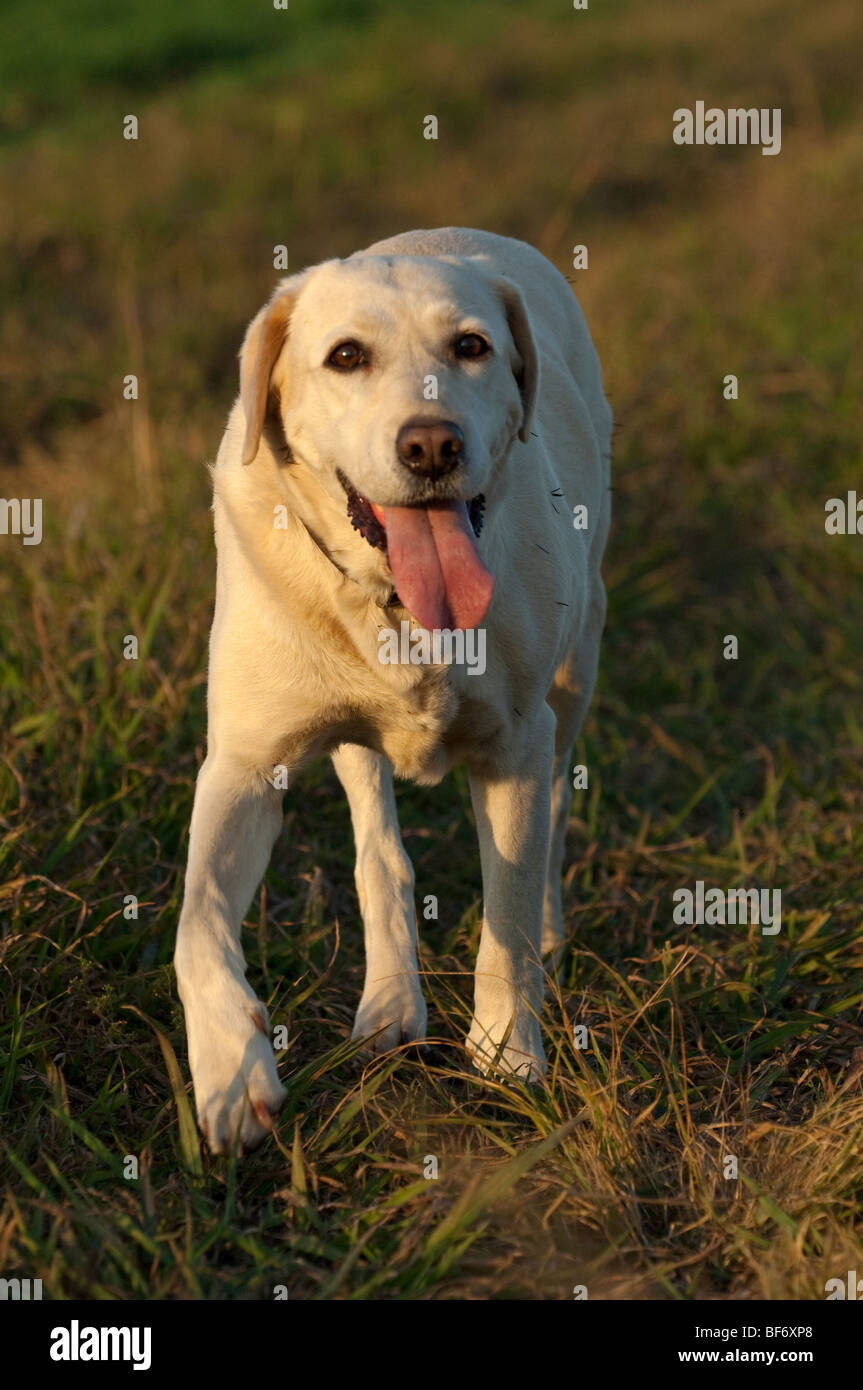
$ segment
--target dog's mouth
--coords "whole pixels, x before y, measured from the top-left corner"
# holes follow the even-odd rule
[[[481,495],[469,501],[445,500],[410,506],[382,507],[361,496],[339,469],[336,475],[347,496],[347,516],[354,527],[372,547],[384,550],[395,581],[400,601],[425,629],[469,629],[477,626],[486,615],[495,582],[481,559],[474,539],[480,535],[485,498]]]

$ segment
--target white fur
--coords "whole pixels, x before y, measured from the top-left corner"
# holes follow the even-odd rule
[[[365,929],[366,975],[354,1036],[385,1029],[373,1045],[380,1050],[425,1033],[426,1015],[417,969],[413,873],[399,836],[392,774],[435,785],[455,763],[466,763],[479,834],[485,915],[475,974],[475,1012],[466,1043],[477,1065],[535,1077],[545,1070],[538,1018],[542,997],[541,954],[558,949],[563,936],[560,881],[569,802],[570,753],[593,691],[606,605],[600,567],[609,527],[611,413],[603,393],[599,364],[579,308],[565,279],[533,247],[483,232],[443,229],[406,234],[284,280],[247,332],[241,363],[241,396],[232,409],[213,473],[218,573],[210,656],[208,753],[196,787],[185,894],[175,957],[199,1118],[215,1152],[259,1142],[283,1096],[263,1008],[246,982],[239,929],[281,826],[281,793],[272,787],[274,767],[287,765],[291,787],[309,759],[329,751],[348,798],[356,842],[356,880]],[[419,482],[398,461],[393,443],[401,423],[417,414],[455,420],[464,431],[466,462],[444,481],[447,496],[487,498],[479,551],[496,582],[487,618],[487,669],[480,678],[457,666],[385,665],[378,660],[378,632],[411,616],[397,605],[384,608],[394,586],[385,556],[351,529],[337,467],[365,497],[385,507],[419,500]],[[328,350],[348,336],[373,345],[372,368],[345,375],[322,366]],[[454,333],[477,329],[492,340],[491,358],[464,363],[446,355]],[[589,529],[573,529],[573,505],[588,506]],[[428,375],[438,378],[438,400],[423,398]],[[274,508],[287,508],[287,530],[274,526]]]

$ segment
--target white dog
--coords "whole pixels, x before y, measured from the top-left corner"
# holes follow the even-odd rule
[[[349,802],[356,844],[356,880],[365,933],[366,975],[353,1033],[381,1051],[426,1034],[426,1011],[418,970],[413,871],[400,839],[392,774],[433,786],[457,763],[467,764],[479,836],[485,904],[467,1049],[477,1067],[533,1078],[545,1071],[539,1021],[543,989],[542,957],[562,941],[561,873],[570,800],[569,758],[594,688],[606,603],[600,567],[610,522],[610,414],[590,333],[567,282],[538,251],[518,241],[462,228],[407,233],[285,279],[247,330],[241,354],[240,387],[213,470],[218,572],[210,654],[208,753],[197,780],[183,905],[175,957],[200,1124],[213,1152],[251,1148],[264,1137],[283,1098],[265,1009],[246,981],[240,927],[282,824],[282,789],[312,758],[329,752]],[[381,633],[484,629],[484,672],[451,662],[381,662]]]

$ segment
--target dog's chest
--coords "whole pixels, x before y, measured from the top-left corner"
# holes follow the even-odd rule
[[[376,710],[368,722],[368,744],[384,752],[392,763],[396,776],[427,785],[437,784],[456,763],[467,761],[493,744],[500,732],[501,722],[498,713],[483,702],[463,695],[449,672],[439,670],[425,673],[425,678],[409,691],[395,695],[389,700],[385,711]]]

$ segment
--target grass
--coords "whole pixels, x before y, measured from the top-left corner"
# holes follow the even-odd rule
[[[0,912],[2,916],[0,1273],[42,1279],[51,1298],[272,1298],[278,1285],[300,1298],[568,1299],[583,1284],[593,1298],[823,1298],[826,1280],[863,1267],[863,949],[863,719],[859,602],[863,541],[824,534],[824,502],[861,486],[859,288],[862,41],[853,5],[731,0],[719,7],[609,5],[574,15],[554,4],[354,8],[314,2],[249,22],[226,3],[114,8],[89,0],[89,25],[34,4],[4,11],[0,189],[2,495],[43,497],[45,538],[37,548],[0,536]],[[280,1066],[290,1094],[274,1141],[239,1164],[209,1158],[190,1135],[182,1018],[171,967],[194,777],[203,754],[205,660],[214,571],[206,471],[234,391],[242,328],[273,284],[272,245],[287,243],[292,269],[405,227],[452,221],[526,237],[571,275],[597,342],[618,421],[609,616],[599,690],[578,750],[591,784],[574,795],[564,897],[572,948],[543,1014],[550,1084],[530,1091],[472,1077],[461,1054],[478,926],[480,872],[465,777],[399,793],[406,844],[417,871],[417,900],[437,895],[440,920],[420,922],[435,1052],[428,1065],[403,1052],[370,1062],[347,1043],[362,981],[362,955],[347,810],[329,764],[318,765],[286,800],[287,826],[244,932],[251,977],[291,1039]],[[696,101],[783,107],[783,153],[673,147],[670,113]],[[783,931],[674,925],[672,893],[698,880],[782,888]],[[590,246],[590,270],[568,271],[575,242]],[[440,141],[421,140],[425,113],[440,115]],[[139,115],[139,142],[121,140],[122,116]],[[139,375],[140,400],[122,400],[125,373]],[[722,378],[739,375],[739,401],[723,400]],[[722,659],[726,634],[739,638],[739,660]],[[573,1047],[573,1024],[589,1027],[589,1048]],[[139,636],[139,660],[122,658],[128,633]]]

